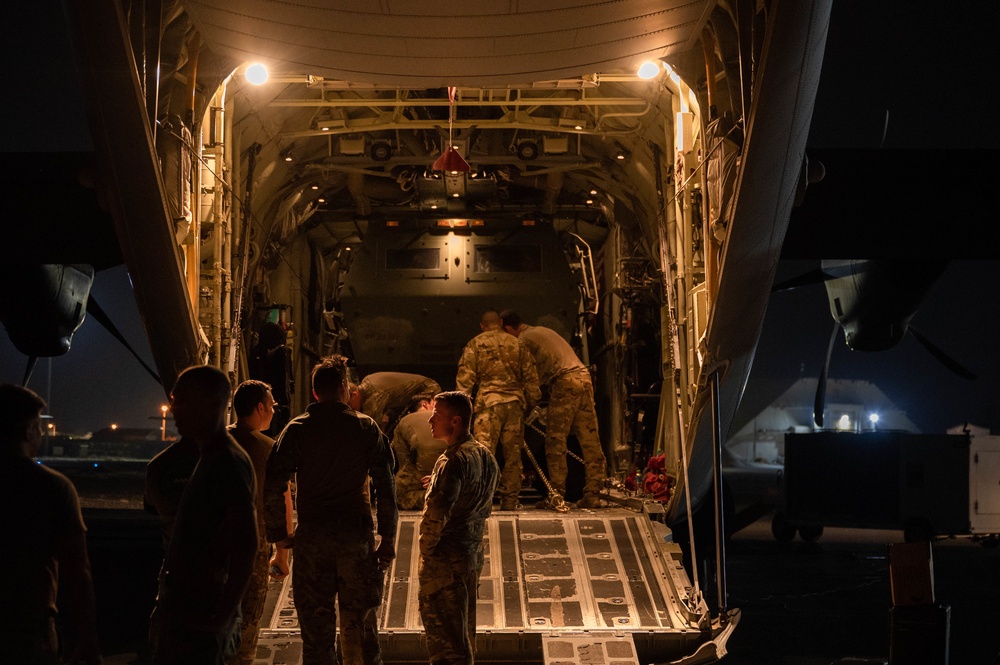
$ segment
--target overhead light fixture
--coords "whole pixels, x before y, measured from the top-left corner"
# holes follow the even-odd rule
[[[281,153],[282,160],[286,162],[290,162],[294,161],[294,159],[290,148]]]
[[[591,196],[595,196],[598,194],[598,190],[594,189],[591,189],[589,193],[590,193]]]
[[[585,125],[584,121],[575,115],[575,111],[574,114],[568,117],[560,117],[558,120],[558,127],[571,127],[577,131],[582,131]]]
[[[319,188],[318,184],[312,184],[311,187],[312,190],[318,190]]]
[[[445,171],[456,175],[461,172],[471,172],[471,167],[454,146],[449,146],[445,152],[434,161],[431,168],[435,171]]]
[[[661,71],[661,65],[657,61],[647,60],[640,65],[637,71],[637,76],[642,79],[651,79],[656,77]]]
[[[615,158],[619,161],[624,161],[626,158],[626,154],[624,150],[620,149],[619,149],[616,154]]]
[[[247,67],[244,74],[247,81],[254,85],[262,85],[268,80],[269,74],[266,66],[260,63],[253,63]]]
[[[455,147],[453,139],[454,104],[457,88],[453,87],[448,87],[448,93],[450,102],[449,107],[449,128],[448,147],[433,163],[431,167],[432,171],[465,172],[469,172],[473,169]]]

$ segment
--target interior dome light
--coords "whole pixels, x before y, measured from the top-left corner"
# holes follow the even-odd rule
[[[248,82],[255,85],[262,85],[268,80],[269,76],[267,68],[262,63],[255,63],[248,66],[245,72],[245,77]]]
[[[652,61],[644,61],[637,70],[637,76],[642,79],[651,79],[657,76],[661,70],[659,63]]]

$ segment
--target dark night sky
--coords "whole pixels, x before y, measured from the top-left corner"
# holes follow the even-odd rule
[[[836,0],[809,148],[915,151],[944,149],[956,159],[926,165],[934,180],[914,186],[942,193],[936,200],[949,197],[970,202],[958,212],[962,224],[934,224],[934,219],[911,219],[934,201],[911,202],[894,231],[892,253],[922,255],[941,247],[953,261],[915,317],[912,325],[979,375],[977,382],[965,382],[944,369],[909,337],[890,351],[874,354],[851,353],[842,343],[835,352],[830,377],[864,379],[877,383],[924,431],[936,431],[966,421],[1000,431],[1000,307],[1000,252],[992,235],[975,235],[976,224],[994,225],[995,212],[970,220],[985,195],[980,189],[965,187],[969,170],[978,173],[1000,146],[999,101],[989,90],[996,73],[1000,4],[992,0],[962,1],[947,4],[859,0]],[[36,63],[35,68],[6,68],[2,84],[33,104],[1,104],[0,152],[72,150],[88,149],[84,119],[68,66],[45,54],[70,52],[66,36],[54,28],[61,17],[57,2],[50,0],[10,8],[25,15],[10,15],[2,29],[5,52]],[[70,354],[51,360],[51,388],[48,382],[48,360],[40,360],[30,387],[51,398],[51,410],[61,430],[89,431],[117,422],[120,426],[151,427],[164,399],[162,390],[98,323],[88,319],[75,337]],[[818,374],[832,322],[822,286],[772,295],[747,392],[768,392],[775,385]],[[873,258],[880,253],[863,234],[867,220],[863,213],[894,189],[879,186],[844,189],[842,209],[858,211],[832,240],[838,250],[824,258]],[[99,272],[93,293],[145,359],[151,361],[124,267]],[[0,382],[19,382],[25,363],[4,334],[0,334]],[[816,264],[784,261],[780,275],[803,271]],[[866,247],[864,254],[844,255],[855,242]],[[822,182],[809,188],[814,200],[822,200]],[[811,236],[809,227],[794,226],[802,238]],[[839,175],[834,171],[824,185],[831,190]],[[814,247],[796,256],[818,259]],[[38,131],[30,131],[28,121],[41,121]]]

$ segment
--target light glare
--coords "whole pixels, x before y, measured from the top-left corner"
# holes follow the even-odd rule
[[[640,66],[637,72],[637,76],[642,79],[651,79],[655,77],[660,73],[661,69],[660,65],[656,62],[652,61],[645,61]]]
[[[248,82],[255,85],[262,85],[268,80],[269,76],[267,68],[262,63],[254,63],[247,67],[245,74],[245,77]]]

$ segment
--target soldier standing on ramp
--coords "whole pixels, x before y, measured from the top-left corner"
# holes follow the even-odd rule
[[[344,356],[330,356],[314,368],[312,375],[313,394],[318,401],[308,406],[306,413],[291,420],[279,438],[267,464],[265,487],[265,520],[268,540],[286,546],[294,543],[293,587],[303,642],[303,665],[333,665],[336,661],[336,604],[339,608],[343,665],[377,665],[381,660],[377,639],[375,615],[381,599],[383,569],[395,558],[394,542],[398,515],[396,508],[388,442],[371,418],[353,411],[346,403],[349,392],[347,365]],[[298,528],[293,536],[287,533],[283,494],[292,473],[297,473]],[[375,493],[380,544],[375,550],[368,481],[370,477]]]
[[[510,309],[502,312],[503,329],[520,340],[533,356],[541,384],[549,386],[549,404],[546,416],[545,446],[547,466],[551,483],[560,496],[565,497],[567,472],[567,435],[573,433],[580,444],[585,466],[585,479],[584,496],[576,505],[580,508],[596,508],[600,506],[599,493],[606,478],[606,461],[599,438],[593,387],[589,371],[579,359],[570,344],[556,331],[542,326],[530,326],[522,322],[518,314]],[[538,504],[543,508],[555,508],[547,497]]]
[[[486,520],[491,513],[493,495],[498,481],[499,467],[489,449],[472,438],[469,427],[472,410],[471,399],[461,391],[439,393],[435,398],[430,424],[434,437],[445,442],[448,446],[438,459],[430,479],[419,529],[419,610],[426,634],[430,665],[470,665],[474,662],[477,597],[479,578],[484,562],[483,538]]]
[[[537,404],[541,396],[535,365],[530,353],[518,340],[503,332],[498,311],[488,310],[483,314],[480,324],[482,331],[466,345],[459,363],[456,381],[458,390],[471,394],[476,387],[474,432],[477,439],[495,453],[499,442],[504,457],[504,461],[499,490],[500,510],[515,510],[518,506],[517,498],[520,491],[522,470],[521,451],[524,444],[524,413]]]

